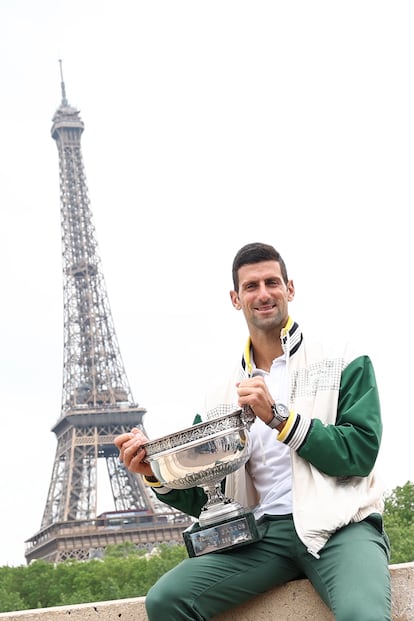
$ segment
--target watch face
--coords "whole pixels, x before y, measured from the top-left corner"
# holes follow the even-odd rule
[[[276,403],[276,408],[279,415],[286,418],[289,416],[289,412],[288,407],[281,403]]]

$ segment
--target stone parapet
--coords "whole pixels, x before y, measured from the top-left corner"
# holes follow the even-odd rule
[[[319,597],[308,580],[299,580],[271,590],[234,609],[214,618],[214,621],[273,621],[277,610],[277,621],[333,621],[334,617]],[[67,621],[70,617],[70,621],[148,621],[145,609],[145,597],[135,598],[93,603],[0,613],[0,621]],[[414,621],[414,562],[390,566],[392,585],[392,621]]]

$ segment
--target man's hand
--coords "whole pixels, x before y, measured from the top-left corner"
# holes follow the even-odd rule
[[[127,468],[132,472],[150,477],[154,475],[151,466],[147,463],[143,461],[146,455],[145,450],[141,446],[148,442],[148,438],[137,428],[133,428],[130,432],[124,433],[116,437],[114,441],[115,446],[120,450],[120,461],[124,463]]]
[[[239,398],[238,403],[240,407],[246,406],[250,406],[256,416],[261,419],[264,423],[268,424],[272,419],[272,411],[271,407],[274,402],[273,398],[269,391],[264,379],[262,376],[256,376],[241,381],[237,385],[237,390]]]

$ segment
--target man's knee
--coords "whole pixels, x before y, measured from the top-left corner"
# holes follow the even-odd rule
[[[158,582],[152,586],[145,597],[145,605],[149,621],[154,620],[166,619],[168,615],[164,615],[164,606],[171,607],[172,603],[170,598],[171,594],[167,592],[167,590],[160,587],[160,583]]]
[[[179,586],[176,581],[169,579],[168,574],[165,574],[149,590],[145,598],[145,603],[147,614],[149,621],[165,621],[192,618],[184,616],[185,603],[180,596],[180,591]]]
[[[385,593],[374,598],[355,596],[355,593],[349,593],[347,598],[343,597],[341,603],[335,607],[334,614],[337,621],[367,621],[391,621],[391,596]],[[363,587],[360,588],[363,592]]]

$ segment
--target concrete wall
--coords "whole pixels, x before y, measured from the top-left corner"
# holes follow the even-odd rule
[[[307,580],[300,580],[275,588],[243,605],[215,618],[215,621],[274,621],[276,617],[278,621],[331,621],[335,619]],[[0,621],[67,621],[70,617],[70,621],[148,621],[145,611],[144,598],[134,598],[113,601],[4,613],[0,613]],[[393,603],[392,621],[414,621],[414,562],[391,566],[392,592]]]

